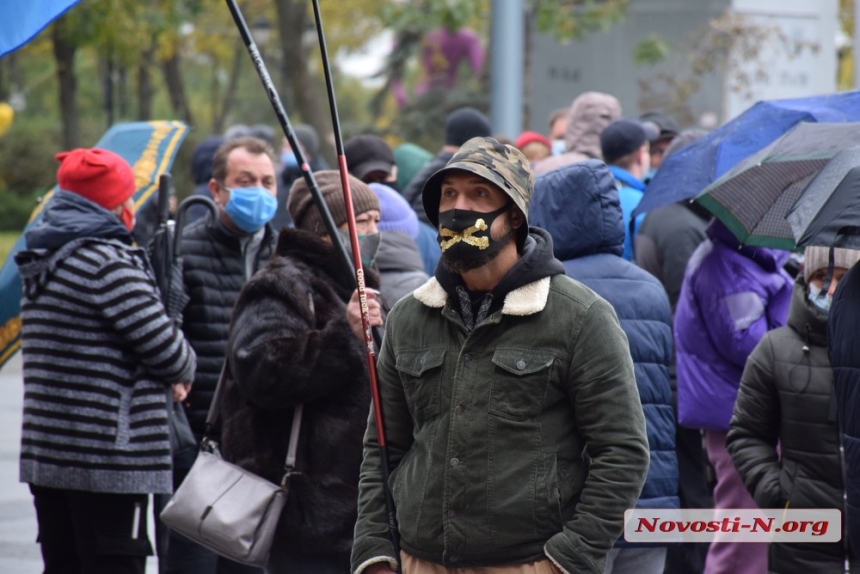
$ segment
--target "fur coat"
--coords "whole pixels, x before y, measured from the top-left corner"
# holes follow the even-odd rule
[[[352,332],[346,318],[346,305],[355,287],[354,278],[347,273],[330,244],[305,231],[285,228],[280,235],[276,251],[264,268],[245,285],[234,309],[227,352],[229,370],[221,403],[223,456],[227,459],[275,483],[281,482],[295,405],[304,404],[297,459],[298,476],[292,477],[288,501],[281,520],[272,552],[315,554],[348,554],[352,543],[363,436],[371,403],[363,345]],[[368,286],[378,287],[378,282],[368,274]]]

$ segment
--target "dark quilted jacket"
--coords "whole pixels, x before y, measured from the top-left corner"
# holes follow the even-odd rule
[[[852,542],[852,548],[856,555],[860,549],[860,411],[857,407],[860,401],[860,338],[857,327],[860,316],[860,266],[856,265],[841,280],[834,296],[828,328],[829,355],[833,371],[834,384],[842,427],[844,447],[847,500],[847,525],[848,537]]]
[[[801,276],[795,283],[787,326],[767,332],[749,357],[743,373],[727,439],[727,448],[747,488],[760,508],[843,508],[843,485],[838,426],[831,402],[833,390],[832,375],[826,347],[826,316],[814,309],[805,297],[806,287]],[[769,548],[769,571],[777,574],[842,573],[845,554],[843,542],[831,543],[815,543],[771,544]],[[850,572],[860,571],[859,563]],[[777,441],[782,455],[777,453]]]
[[[205,429],[205,420],[223,363],[231,314],[241,288],[249,278],[239,237],[231,233],[221,224],[206,216],[183,229],[181,248],[183,264],[183,280],[185,289],[190,299],[183,312],[183,333],[198,355],[198,367],[193,386],[185,405],[189,421],[196,436],[201,438]],[[260,249],[256,257],[254,271],[260,268],[272,253],[277,235],[267,224]]]

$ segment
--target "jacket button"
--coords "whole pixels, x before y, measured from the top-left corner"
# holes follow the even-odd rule
[[[458,466],[460,463],[460,462],[458,458],[455,457],[450,460],[450,463],[453,468],[454,467]]]
[[[419,359],[416,364],[418,368],[424,367],[423,366],[424,362],[423,359]]]
[[[525,369],[527,365],[525,361],[521,359],[516,363],[516,367],[520,370],[521,370]]]
[[[456,516],[456,511],[454,510],[448,510],[447,513],[447,518],[452,519]]]
[[[469,354],[465,354],[463,357],[464,361],[468,363],[469,362],[471,361],[471,355]]]
[[[454,410],[454,413],[457,415],[462,415],[465,409],[464,408],[462,405],[457,405]]]

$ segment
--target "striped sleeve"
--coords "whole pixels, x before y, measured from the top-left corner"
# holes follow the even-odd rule
[[[81,265],[70,265],[69,270],[81,275],[81,280],[90,284],[90,295],[104,317],[125,340],[153,376],[168,383],[192,381],[196,364],[196,357],[193,350],[167,314],[152,279],[131,254],[106,246],[99,246],[95,248],[107,256],[96,261],[80,261]],[[88,254],[78,251],[71,257],[86,258]]]

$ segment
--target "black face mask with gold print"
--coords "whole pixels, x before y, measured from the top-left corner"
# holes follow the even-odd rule
[[[438,212],[440,234],[436,235],[442,251],[442,257],[450,260],[461,261],[473,260],[490,256],[499,251],[509,238],[510,232],[500,239],[493,239],[490,235],[490,229],[495,219],[511,207],[509,203],[494,211],[485,213],[469,210],[456,209]]]

